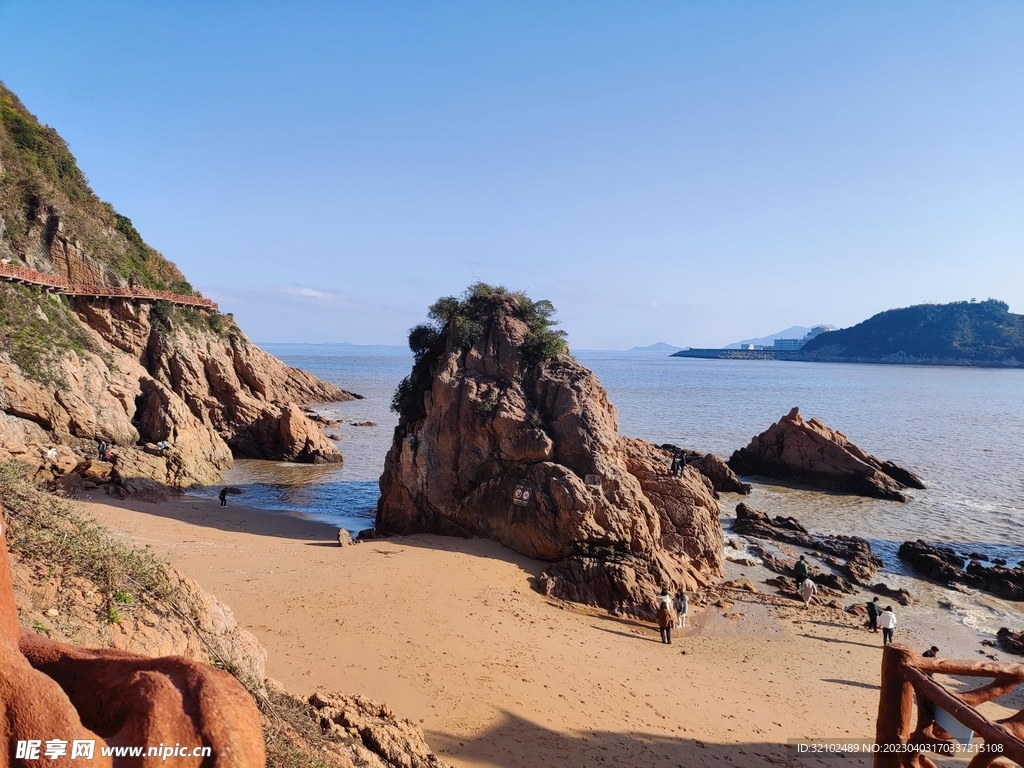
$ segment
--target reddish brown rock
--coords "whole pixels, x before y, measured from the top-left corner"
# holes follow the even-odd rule
[[[842,433],[831,429],[815,419],[804,421],[797,408],[793,408],[787,416],[753,439],[747,447],[734,452],[728,463],[731,468],[740,475],[756,475],[788,481],[825,489],[890,500],[906,501],[905,488],[924,488],[922,481],[913,473],[887,461],[882,461],[858,448]]]
[[[184,766],[208,765],[212,768],[257,768],[264,765],[264,749],[259,714],[251,697],[232,675],[180,657],[153,659],[113,649],[91,650],[56,642],[19,628],[3,521],[0,525],[0,742],[4,751],[0,766],[20,739],[95,740],[93,765],[110,766],[111,762],[98,754],[104,745],[186,744],[212,747],[213,761],[197,757],[175,763]],[[46,762],[56,766],[73,766],[69,756]],[[140,760],[122,765],[157,765],[157,760]]]
[[[34,669],[19,648],[19,631],[17,610],[12,588],[3,519],[0,515],[0,750],[0,765],[7,766],[17,741],[33,739],[62,739],[70,744],[75,740],[95,740],[95,759],[91,764],[99,766],[111,766],[111,760],[99,756],[99,750],[105,743],[93,732],[83,725],[79,715],[60,686],[45,674]],[[66,757],[47,763],[65,768],[74,764]]]
[[[181,657],[148,658],[112,649],[85,649],[53,641],[22,629],[19,648],[31,665],[61,686],[80,716],[84,725],[113,745],[136,745],[177,744],[211,747],[212,758],[178,758],[177,765],[188,766],[208,765],[212,768],[251,768],[265,765],[264,747],[259,713],[252,698],[231,674]]]
[[[659,447],[675,455],[682,453],[687,465],[695,468],[710,481],[716,495],[720,493],[736,493],[742,495],[748,495],[752,489],[752,485],[742,482],[723,459],[713,454],[705,454],[695,450],[681,448],[672,444],[664,444]]]
[[[652,598],[661,583],[694,590],[722,574],[723,537],[710,484],[692,467],[679,478],[669,476],[670,453],[643,441],[619,436],[616,411],[596,377],[566,353],[538,362],[523,350],[532,329],[526,318],[534,305],[524,298],[486,289],[467,299],[461,308],[479,327],[479,336],[467,339],[459,319],[447,321],[433,346],[422,354],[408,386],[414,391],[401,417],[381,480],[376,529],[383,533],[426,532],[490,538],[522,554],[554,563],[537,583],[544,593],[633,615],[653,616]]]

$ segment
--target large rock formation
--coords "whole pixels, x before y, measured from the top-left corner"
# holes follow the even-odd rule
[[[904,502],[908,499],[903,492],[906,488],[924,489],[923,483],[917,475],[888,461],[882,461],[858,448],[842,433],[831,429],[816,419],[805,422],[797,408],[793,408],[789,413],[766,431],[754,438],[747,447],[734,452],[728,463],[731,468],[740,475],[756,475],[795,482],[824,489]]]
[[[431,311],[443,326],[414,329],[409,341],[418,358],[412,374],[395,395],[401,416],[380,482],[377,528],[380,532],[403,534],[423,532],[491,538],[522,554],[554,563],[539,580],[539,589],[549,594],[633,615],[652,615],[652,598],[660,583],[694,589],[722,574],[722,534],[711,484],[695,469],[687,468],[681,478],[670,477],[671,454],[643,441],[619,436],[616,412],[596,377],[560,348],[548,326],[551,304],[477,285],[462,302],[442,299]]]

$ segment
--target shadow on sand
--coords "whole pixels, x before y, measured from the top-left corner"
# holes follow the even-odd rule
[[[681,735],[677,737],[631,730],[628,723],[623,723],[621,731],[593,730],[573,734],[554,731],[507,712],[501,712],[500,721],[473,739],[461,741],[441,732],[427,732],[427,741],[440,757],[456,756],[462,763],[499,768],[589,768],[595,766],[614,766],[624,768],[639,768],[643,766],[669,766],[683,768],[726,766],[760,768],[809,765],[795,760],[796,754],[783,743],[755,742],[732,744],[722,744]],[[870,759],[842,759],[842,766],[870,766]]]

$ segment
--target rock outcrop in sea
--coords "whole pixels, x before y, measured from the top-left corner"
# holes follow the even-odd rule
[[[963,556],[950,547],[917,540],[903,542],[898,551],[898,556],[907,563],[920,575],[946,585],[960,584],[985,591],[1002,598],[1017,601],[1024,601],[1024,563],[1014,567],[1007,567],[1002,561],[988,565],[970,554]]]
[[[400,420],[380,481],[381,494],[376,517],[377,531],[394,534],[427,533],[490,538],[521,554],[552,563],[538,581],[538,589],[553,596],[637,616],[653,616],[652,598],[661,584],[693,589],[711,582],[723,573],[723,539],[711,483],[691,466],[678,478],[670,476],[671,453],[644,441],[619,436],[616,411],[594,374],[572,358],[551,321],[552,305],[478,283],[460,299],[442,299],[430,309],[436,324],[417,327],[409,336],[417,363],[394,397]]]
[[[816,419],[805,421],[797,408],[793,408],[788,414],[752,440],[748,446],[734,452],[728,464],[739,475],[758,475],[834,491],[905,502],[907,488],[924,489],[924,484],[917,475],[889,461],[883,461],[857,447],[842,433],[828,427]]]

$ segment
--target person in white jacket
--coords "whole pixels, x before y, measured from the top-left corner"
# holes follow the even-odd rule
[[[893,637],[897,622],[892,606],[887,606],[878,618],[878,626],[882,629],[883,639],[883,646],[887,645],[893,641]]]
[[[809,609],[810,604],[817,593],[818,590],[816,585],[810,578],[806,578],[800,583],[799,592],[801,598],[805,603],[805,609]]]

